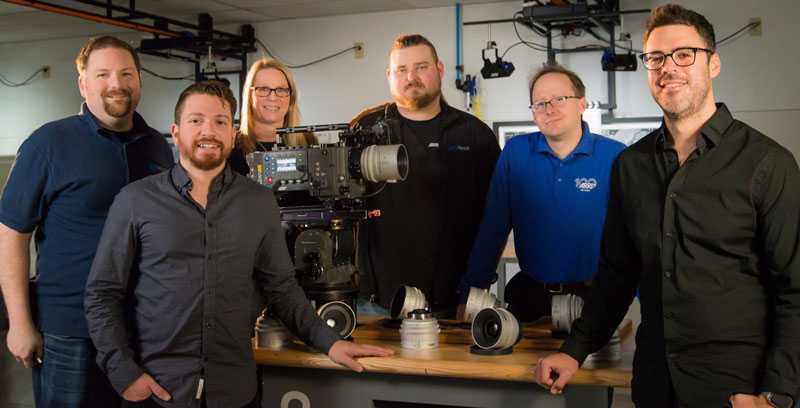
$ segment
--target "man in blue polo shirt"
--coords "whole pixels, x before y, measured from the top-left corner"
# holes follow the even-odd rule
[[[80,92],[85,100],[80,114],[46,124],[37,130],[22,144],[0,201],[0,284],[10,320],[7,342],[9,350],[18,362],[33,369],[34,395],[37,407],[118,407],[121,401],[95,363],[96,352],[89,337],[83,306],[85,284],[108,211],[115,196],[123,186],[142,177],[160,172],[172,166],[172,154],[163,136],[149,127],[135,111],[140,98],[141,81],[139,60],[132,46],[118,39],[106,36],[90,40],[82,49],[76,59]],[[36,278],[29,283],[29,242],[34,233],[38,253]]]
[[[495,168],[479,233],[472,250],[467,269],[458,287],[462,308],[470,287],[488,288],[496,278],[495,270],[509,233],[513,228],[516,253],[522,269],[508,284],[505,294],[511,312],[521,321],[532,321],[550,313],[553,294],[571,293],[587,298],[588,288],[597,268],[600,241],[607,203],[610,172],[613,160],[624,148],[623,144],[589,132],[588,126],[581,118],[586,106],[584,85],[576,74],[559,65],[546,65],[535,74],[530,85],[531,110],[540,132],[517,136],[508,141]]]

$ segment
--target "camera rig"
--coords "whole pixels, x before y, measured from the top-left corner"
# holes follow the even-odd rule
[[[275,192],[279,206],[281,219],[298,280],[322,319],[343,337],[349,337],[356,325],[356,301],[358,290],[358,272],[356,263],[359,223],[371,215],[365,199],[382,191],[382,183],[402,181],[408,176],[408,156],[404,145],[391,143],[390,127],[382,121],[369,128],[351,128],[346,124],[330,124],[277,129],[279,137],[296,132],[338,137],[337,143],[306,146],[284,146],[279,143],[270,151],[249,153],[246,158],[250,169],[249,177]]]

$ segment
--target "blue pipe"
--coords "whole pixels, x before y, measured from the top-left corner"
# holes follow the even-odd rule
[[[458,67],[462,65],[461,55],[462,47],[461,40],[462,32],[462,4],[458,2],[455,6],[456,26],[456,79],[461,81],[462,77],[462,72]]]

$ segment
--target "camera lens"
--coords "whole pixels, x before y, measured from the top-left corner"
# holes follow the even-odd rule
[[[286,346],[291,340],[293,336],[283,324],[281,321],[264,311],[257,321],[255,327],[256,343],[259,348],[276,349],[280,349]]]
[[[363,149],[360,159],[360,165],[362,174],[365,179],[372,182],[395,181],[401,181],[406,179],[409,167],[407,150],[404,145],[370,145]]]
[[[401,347],[413,349],[430,349],[438,347],[438,337],[440,330],[438,322],[427,310],[421,309],[417,309],[408,314],[403,320],[400,329],[401,343]]]
[[[409,312],[419,309],[426,309],[428,306],[425,296],[421,290],[415,287],[409,286],[401,286],[396,292],[391,304],[391,317],[394,319],[402,319],[406,318]]]
[[[335,301],[324,304],[318,308],[317,313],[323,321],[343,338],[349,338],[355,329],[356,325],[356,315],[352,308],[347,303],[340,301]]]
[[[568,294],[564,295],[557,295],[552,297],[551,315],[552,319],[553,329],[556,332],[566,333],[570,332],[573,322],[580,317],[584,303],[582,298],[573,294]]]
[[[512,347],[521,340],[521,328],[519,323],[515,317],[507,310],[503,308],[485,308],[479,312],[475,317],[472,324],[472,331],[473,343],[482,349],[489,350],[500,350]]]
[[[470,323],[472,320],[479,311],[486,308],[497,307],[501,307],[501,302],[496,297],[496,296],[488,292],[488,290],[473,287],[470,288],[468,298],[465,307],[463,320]]]

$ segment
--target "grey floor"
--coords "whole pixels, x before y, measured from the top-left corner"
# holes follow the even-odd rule
[[[7,331],[0,331],[0,408],[34,408],[30,371],[24,368],[15,362],[8,351],[6,344],[6,337]],[[633,408],[630,398],[630,389],[616,389],[614,399],[613,408]]]

